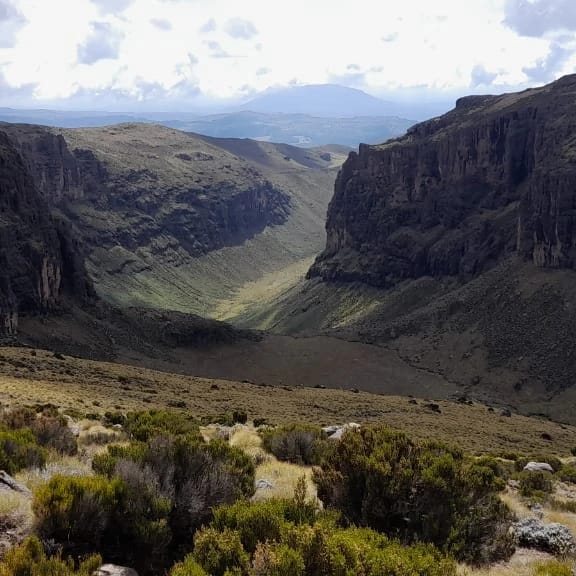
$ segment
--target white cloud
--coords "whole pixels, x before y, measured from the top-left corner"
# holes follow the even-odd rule
[[[572,28],[572,0],[477,0],[473,2],[405,0],[398,2],[379,0],[359,0],[355,5],[331,0],[292,0],[289,6],[260,0],[76,0],[10,0],[10,5],[20,22],[9,43],[0,44],[0,59],[4,80],[12,88],[34,85],[38,102],[80,94],[88,102],[90,95],[121,95],[122,101],[145,101],[187,98],[200,94],[207,98],[239,98],[274,86],[301,83],[346,82],[377,94],[392,90],[420,87],[430,90],[469,90],[478,86],[495,91],[503,87],[539,82],[573,71],[575,62]],[[530,10],[545,6],[548,10],[539,21]],[[9,0],[0,0],[0,33],[3,25],[2,10]]]
[[[123,33],[116,29],[110,24],[106,22],[93,22],[91,25],[91,33],[83,44],[78,46],[78,61],[83,64],[91,65],[101,60],[110,59],[117,59],[119,55],[121,42],[124,36]]]

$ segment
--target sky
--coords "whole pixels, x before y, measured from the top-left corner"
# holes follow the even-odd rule
[[[409,94],[431,98],[453,93],[501,92],[546,83],[576,70],[576,0],[295,0],[30,0],[0,0],[0,106],[68,107],[135,111],[140,108],[172,109],[248,100],[259,92],[289,85],[336,83],[358,88],[377,96]]]

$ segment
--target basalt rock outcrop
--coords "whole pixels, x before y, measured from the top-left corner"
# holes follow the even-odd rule
[[[514,255],[539,267],[576,269],[576,75],[565,77],[545,87],[499,96],[472,96],[458,99],[455,109],[447,114],[412,127],[405,136],[377,146],[361,145],[358,153],[351,153],[339,174],[328,214],[326,247],[308,274],[328,280],[357,281],[380,287],[391,287],[407,279],[448,276],[468,280],[483,273],[507,256]]]
[[[19,314],[44,314],[59,308],[67,294],[73,296],[77,302],[88,302],[93,296],[92,286],[85,272],[82,253],[67,224],[52,216],[50,207],[44,199],[14,142],[0,129],[0,334],[9,335],[17,332]]]

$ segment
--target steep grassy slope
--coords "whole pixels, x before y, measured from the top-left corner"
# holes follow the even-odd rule
[[[365,393],[353,394],[347,391],[263,386],[239,382],[186,377],[115,364],[92,362],[69,357],[58,359],[48,352],[26,349],[0,348],[0,397],[4,404],[53,403],[66,409],[72,408],[84,413],[169,407],[185,402],[187,411],[198,417],[225,413],[237,409],[245,409],[250,417],[267,417],[272,422],[307,422],[324,425],[354,421],[362,423],[379,421],[407,431],[414,437],[442,439],[476,452],[512,450],[517,453],[542,453],[565,455],[573,448],[576,431],[574,427],[522,416],[504,417],[480,404],[470,405],[440,401],[440,413],[429,408],[420,400],[410,403],[407,398],[382,396]],[[544,440],[542,434],[548,434],[553,440]]]
[[[314,256],[324,243],[324,218],[337,168],[345,158],[346,149],[339,147],[305,150],[284,145],[277,145],[241,140],[219,140],[198,136],[159,126],[129,124],[104,128],[61,130],[21,125],[2,125],[17,145],[40,191],[70,224],[87,249],[87,267],[99,294],[114,304],[144,306],[210,315],[216,311],[223,317],[221,301],[230,299],[246,283]]]
[[[87,242],[96,247],[89,258],[89,270],[101,295],[119,305],[142,305],[212,315],[222,300],[230,299],[244,283],[256,280],[265,274],[278,271],[317,253],[324,240],[323,221],[337,165],[344,156],[315,150],[303,151],[286,146],[233,140],[216,141],[157,127],[128,126],[114,129],[68,131],[63,133],[71,148],[92,149],[96,156],[119,183],[114,185],[121,209],[114,202],[104,210],[96,203],[79,202],[69,208],[79,219]],[[179,211],[189,211],[194,195],[208,189],[219,202],[227,187],[254,187],[258,179],[279,193],[275,217],[243,235],[232,236],[220,246],[216,245],[202,251],[188,244],[186,236],[193,236],[199,223],[205,225],[208,235],[223,226],[219,219],[203,223],[204,215],[193,222],[179,216]],[[129,187],[139,195],[134,202],[126,201],[126,183],[138,169],[148,171],[138,176]],[[160,203],[154,214],[147,205],[149,195],[157,195]],[[230,218],[235,219],[238,205],[226,209]],[[130,241],[122,241],[122,235],[129,229],[131,233]],[[249,198],[246,211],[254,206]],[[174,230],[165,224],[174,221]]]

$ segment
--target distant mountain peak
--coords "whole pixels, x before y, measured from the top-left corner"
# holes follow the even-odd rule
[[[371,95],[359,89],[335,84],[308,84],[310,85],[290,86],[265,92],[243,105],[240,109],[263,113],[308,114],[313,116],[330,117],[381,116],[389,116],[394,115],[394,105]]]

